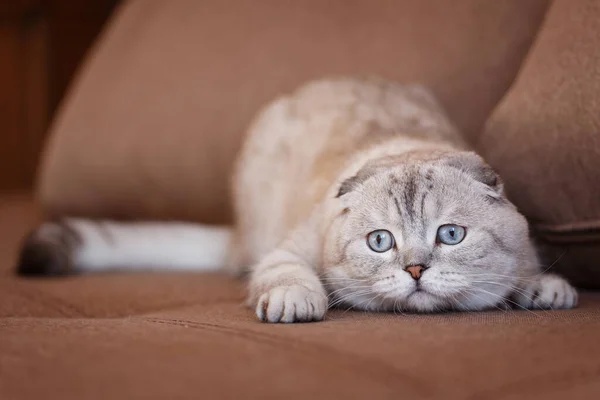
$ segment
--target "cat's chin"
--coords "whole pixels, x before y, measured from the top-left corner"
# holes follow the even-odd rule
[[[386,297],[380,304],[376,305],[376,308],[381,311],[395,312],[422,313],[431,313],[447,311],[452,309],[451,303],[448,299],[424,290],[415,290],[407,295],[406,294]]]
[[[411,312],[418,312],[423,313],[441,311],[447,310],[447,302],[443,299],[436,295],[424,290],[415,290],[404,299],[403,304],[404,310]]]

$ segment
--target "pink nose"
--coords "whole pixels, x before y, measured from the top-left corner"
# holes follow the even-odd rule
[[[425,269],[426,268],[421,265],[413,265],[405,267],[405,271],[409,273],[410,273],[413,279],[418,280],[419,280],[422,274]]]

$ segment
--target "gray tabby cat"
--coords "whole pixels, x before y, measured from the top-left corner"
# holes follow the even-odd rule
[[[511,306],[519,308],[569,308],[576,305],[577,293],[561,276],[543,274],[524,218],[505,196],[501,180],[479,156],[471,152],[432,95],[420,86],[403,86],[377,79],[334,79],[312,82],[268,105],[253,122],[238,160],[233,183],[233,196],[237,218],[234,228],[172,223],[125,223],[71,219],[44,223],[25,241],[18,269],[23,274],[45,274],[150,269],[207,271],[224,264],[233,273],[249,272],[249,302],[261,320],[269,322],[317,321],[323,319],[328,308],[337,305],[365,310],[429,312],[447,310],[479,310]]]

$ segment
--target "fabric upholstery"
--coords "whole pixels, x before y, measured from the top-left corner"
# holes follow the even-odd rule
[[[420,80],[434,88],[456,121],[502,173],[511,196],[532,219],[557,254],[567,245],[571,270],[595,266],[598,259],[595,232],[597,189],[593,167],[597,161],[596,71],[597,8],[593,2],[555,2],[541,34],[515,86],[497,110],[480,140],[478,129],[511,82],[545,12],[547,2],[515,0],[499,2],[387,1],[279,2],[162,1],[141,0],[126,2],[92,53],[55,122],[40,176],[40,206],[34,205],[28,196],[0,197],[0,399],[103,399],[107,398],[274,399],[336,398],[395,399],[599,399],[600,395],[600,293],[582,293],[580,307],[566,311],[500,311],[422,315],[376,314],[337,310],[322,323],[291,325],[260,324],[243,304],[244,284],[218,274],[113,274],[52,279],[22,279],[12,274],[19,241],[45,215],[79,214],[104,217],[173,218],[221,222],[230,220],[226,180],[244,128],[261,103],[305,80],[326,73],[374,72],[400,80]]]
[[[63,279],[22,279],[12,275],[17,245],[23,235],[39,218],[39,213],[27,198],[0,198],[0,398],[10,400],[33,399],[199,399],[293,399],[320,398],[448,400],[457,399],[577,399],[600,399],[600,293],[582,294],[580,308],[567,311],[507,311],[421,315],[377,314],[339,310],[331,314],[325,322],[293,325],[262,324],[256,320],[251,310],[243,307],[243,284],[220,275],[165,275],[157,274],[80,276]]]
[[[40,173],[39,192],[45,212],[51,216],[68,214],[103,217],[201,220],[214,223],[231,221],[228,191],[232,163],[247,125],[262,104],[310,79],[343,74],[376,74],[403,82],[420,82],[433,88],[456,122],[474,141],[485,119],[512,82],[544,16],[548,1],[539,0],[507,0],[500,2],[430,0],[426,1],[292,1],[270,0],[255,2],[133,0],[125,2],[89,57],[55,121]]]
[[[512,88],[492,115],[478,145],[482,154],[504,179],[510,196],[518,206],[532,221],[546,251],[546,266],[555,262],[554,269],[567,275],[579,286],[600,288],[600,115],[598,108],[600,101],[600,3],[593,0],[578,1],[555,1],[549,11],[546,20]]]

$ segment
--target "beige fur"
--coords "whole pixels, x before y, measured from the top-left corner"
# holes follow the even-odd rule
[[[530,282],[538,284],[539,268],[535,252],[529,238],[525,220],[504,197],[500,182],[496,188],[487,187],[470,176],[481,171],[494,174],[476,155],[463,152],[468,148],[433,97],[419,86],[403,86],[375,79],[336,79],[309,83],[291,95],[277,100],[266,107],[252,125],[240,156],[233,184],[237,217],[235,269],[251,265],[249,301],[261,319],[275,323],[322,319],[328,304],[327,294],[333,294],[330,300],[350,307],[379,310],[433,311],[437,309],[479,309],[509,304],[511,294],[524,306],[537,306]],[[490,247],[488,261],[496,264],[483,269],[441,264],[424,272],[423,279],[432,277],[429,290],[440,295],[416,293],[411,297],[413,281],[396,259],[386,259],[391,254],[375,254],[366,247],[364,238],[368,231],[402,225],[389,194],[402,195],[403,186],[393,185],[392,180],[400,181],[410,171],[424,174],[426,170],[433,170],[438,188],[456,191],[447,199],[433,199],[437,192],[430,190],[430,203],[446,202],[445,210],[469,202],[470,241],[477,240],[477,224],[482,223],[502,235],[511,254],[496,254]],[[563,292],[542,306],[574,306],[576,293],[560,278],[553,278],[565,285]],[[338,198],[336,194],[343,182],[362,172],[367,175],[358,188]],[[432,251],[409,234],[396,252],[408,254],[417,247],[426,252]],[[349,246],[354,246],[353,261],[345,260],[343,243],[354,234],[357,238]],[[499,199],[496,204],[488,205],[484,193]],[[480,234],[481,246],[490,246],[490,239]],[[376,272],[371,266],[383,262]],[[391,289],[384,289],[384,280]]]
[[[261,320],[269,322],[295,322],[321,320],[330,306],[382,311],[481,310],[491,308],[571,308],[577,303],[577,292],[561,277],[543,273],[529,236],[527,221],[505,197],[500,178],[468,147],[432,95],[420,86],[404,86],[377,79],[339,79],[312,82],[266,106],[251,125],[231,185],[237,220],[233,230],[188,224],[99,222],[74,219],[45,223],[25,241],[18,270],[24,274],[58,274],[118,269],[157,268],[187,270],[210,270],[223,262],[223,254],[228,253],[228,269],[235,274],[249,272],[249,303]],[[394,239],[389,250],[377,253],[368,246],[370,233],[384,229]],[[462,242],[449,244],[439,239],[438,229],[449,224],[466,231]]]

